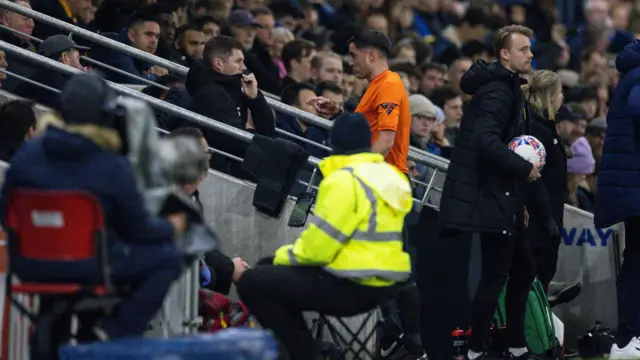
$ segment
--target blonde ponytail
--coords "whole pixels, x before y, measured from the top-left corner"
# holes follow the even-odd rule
[[[552,104],[554,96],[561,86],[560,79],[556,73],[548,70],[537,70],[532,73],[529,83],[521,86],[526,101],[531,108],[540,115],[545,116],[550,120],[554,119],[556,112]]]

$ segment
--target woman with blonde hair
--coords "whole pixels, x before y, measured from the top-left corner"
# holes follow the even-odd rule
[[[559,247],[561,239],[560,234],[563,224],[563,215],[567,173],[566,168],[567,158],[564,146],[556,129],[555,116],[562,105],[563,97],[561,81],[557,74],[548,70],[539,70],[532,73],[528,84],[522,86],[529,112],[530,119],[530,134],[542,142],[546,150],[546,161],[541,173],[541,179],[531,184],[533,195],[526,203],[530,218],[528,227],[524,230],[523,237],[530,243],[534,262],[537,270],[537,275],[546,291],[556,271]]]

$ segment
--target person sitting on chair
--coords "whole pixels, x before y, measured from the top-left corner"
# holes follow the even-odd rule
[[[212,291],[228,295],[230,291],[232,284],[237,281],[243,272],[248,268],[248,264],[240,257],[229,258],[219,248],[204,254],[203,263],[201,269],[201,286]],[[179,136],[183,136],[191,138],[201,143],[210,161],[211,161],[212,152],[206,139],[203,133],[199,128],[191,127],[180,127],[168,134],[168,138],[174,138]],[[204,172],[198,181],[191,183],[179,184],[182,192],[190,196],[201,212],[205,210],[200,198],[198,188],[200,184],[206,177],[208,172]]]
[[[95,75],[80,74],[70,78],[59,97],[59,111],[64,124],[48,127],[44,134],[24,144],[17,152],[7,173],[0,195],[0,219],[4,220],[10,195],[17,189],[34,189],[60,191],[85,191],[95,196],[102,207],[107,229],[108,254],[112,280],[116,286],[127,285],[129,290],[123,295],[117,311],[98,325],[84,323],[81,318],[78,340],[107,340],[115,338],[142,336],[150,320],[160,308],[172,282],[181,275],[184,265],[183,257],[173,243],[174,235],[183,232],[188,224],[184,213],[173,214],[164,218],[151,215],[146,209],[129,161],[122,153],[126,140],[116,129],[119,116],[109,111],[108,106],[115,96],[104,81]],[[43,281],[91,282],[96,275],[79,263],[80,268],[60,267],[42,265],[28,266],[18,275],[22,280]],[[42,300],[40,311],[46,306]]]
[[[284,245],[276,251],[272,263],[246,270],[237,284],[238,293],[252,314],[264,328],[270,329],[283,344],[292,360],[313,360],[322,358],[322,345],[314,341],[302,315],[302,311],[315,311],[321,314],[340,317],[351,316],[369,311],[394,298],[397,292],[396,283],[407,279],[412,271],[409,256],[403,249],[402,233],[405,217],[412,207],[411,187],[403,173],[385,162],[383,155],[371,152],[371,133],[368,122],[361,114],[342,114],[335,122],[329,137],[333,153],[318,165],[324,177],[319,186],[314,214],[294,245]]]

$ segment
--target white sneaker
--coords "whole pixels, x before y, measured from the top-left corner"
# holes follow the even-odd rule
[[[611,360],[640,360],[640,339],[636,337],[637,338],[632,338],[628,345],[620,349],[615,343],[612,347],[609,358]]]

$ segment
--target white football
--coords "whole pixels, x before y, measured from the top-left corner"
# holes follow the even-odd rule
[[[540,141],[534,137],[529,135],[523,135],[513,139],[508,145],[508,148],[516,153],[526,160],[532,163],[544,162],[546,159],[546,151],[544,147]]]

